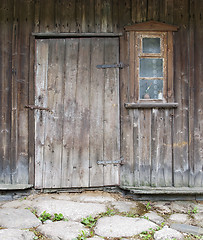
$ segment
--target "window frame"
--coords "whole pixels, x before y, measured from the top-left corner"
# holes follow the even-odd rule
[[[178,27],[176,26],[154,21],[145,22],[136,24],[130,26],[126,26],[125,29],[127,35],[129,47],[129,70],[130,74],[129,85],[130,87],[129,92],[130,96],[129,98],[130,102],[145,103],[147,102],[152,103],[166,103],[174,101],[173,78],[174,74],[173,63],[173,32],[178,30]],[[163,57],[163,99],[144,99],[140,98],[139,67],[139,60],[141,56],[148,59],[151,55],[154,58],[158,58]],[[146,53],[142,53],[142,40],[144,36],[153,37],[159,36],[162,40],[161,53],[150,54]]]
[[[164,32],[137,32],[135,36],[137,39],[138,45],[137,54],[137,58],[134,60],[138,63],[138,67],[136,68],[135,75],[135,79],[136,83],[135,83],[138,87],[138,97],[137,97],[139,102],[143,102],[148,101],[153,102],[151,101],[158,102],[166,102],[167,94],[167,86],[166,88],[167,82],[167,48],[168,50],[167,41],[167,34]],[[140,80],[142,79],[146,79],[150,80],[157,79],[162,79],[163,81],[163,88],[162,92],[163,96],[162,99],[148,99],[140,98]],[[163,59],[163,77],[141,77],[140,74],[140,60],[141,58],[150,59]],[[143,53],[143,38],[160,38],[160,53]]]

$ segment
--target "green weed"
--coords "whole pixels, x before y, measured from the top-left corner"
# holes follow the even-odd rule
[[[78,235],[78,237],[73,239],[74,240],[86,240],[88,236],[88,232],[82,230]]]
[[[56,221],[62,221],[60,220],[68,221],[68,219],[64,218],[63,214],[59,213],[60,214],[55,213],[53,218],[51,219],[53,222]]]
[[[146,209],[149,210],[151,209],[150,202],[148,202],[146,206]]]
[[[91,216],[90,216],[86,218],[83,218],[81,222],[81,223],[90,228],[91,228],[96,224],[96,220]]]
[[[48,213],[45,211],[40,215],[39,220],[43,223],[48,220],[51,220],[52,222],[57,221],[62,221],[60,220],[68,221],[68,219],[64,218],[63,214],[59,213],[60,214],[55,213],[53,217],[50,213]]]

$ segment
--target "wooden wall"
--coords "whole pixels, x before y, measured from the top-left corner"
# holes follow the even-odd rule
[[[160,185],[189,186],[202,186],[203,182],[202,166],[203,162],[203,107],[202,100],[203,90],[202,71],[203,6],[203,0],[87,0],[0,0],[0,129],[0,183],[34,183],[34,122],[33,113],[23,107],[28,104],[34,104],[34,78],[33,74],[34,58],[34,40],[30,33],[35,32],[110,32],[114,33],[123,32],[123,26],[148,20],[156,20],[180,26],[179,31],[174,34],[174,83],[175,101],[179,103],[179,107],[175,110],[160,111],[156,110],[142,110],[128,111],[122,107],[121,112],[124,117],[121,123],[121,153],[127,163],[122,169],[122,184],[159,185],[157,180],[153,183],[153,169],[163,169],[159,179],[164,179],[168,169],[172,170],[166,180]],[[125,101],[130,101],[129,88],[128,68],[120,71],[121,77],[121,107]],[[123,50],[126,46],[125,39],[121,37],[121,57],[128,62],[128,54]],[[165,147],[159,152],[155,151],[157,144]],[[139,175],[144,177],[142,182],[135,180]],[[143,163],[148,167],[141,171]],[[129,138],[124,138],[127,133]],[[137,142],[141,138],[139,146]],[[141,119],[146,119],[145,123]],[[170,162],[166,161],[169,157]]]

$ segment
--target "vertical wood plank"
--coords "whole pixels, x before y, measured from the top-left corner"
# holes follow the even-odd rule
[[[122,31],[124,26],[128,24],[131,24],[132,18],[131,4],[131,0],[119,0],[119,27],[121,30]]]
[[[72,187],[88,187],[89,183],[89,123],[89,103],[90,71],[89,73],[90,65],[90,38],[83,38],[85,39],[80,39],[78,57],[78,68],[76,92],[75,100],[76,100],[75,124],[74,147],[74,157],[73,172]]]
[[[36,40],[35,59],[35,97],[35,104],[38,106],[47,107],[48,103],[47,100],[47,96],[48,88],[47,90],[48,82],[48,53],[49,47],[48,40]],[[47,122],[47,117],[49,113],[40,111],[39,110],[35,110],[35,188],[43,188],[44,160],[45,133],[45,129]]]
[[[12,68],[12,29],[13,7],[13,1],[2,1],[0,8],[0,80],[1,78],[0,85],[0,144],[0,183],[7,184],[11,183],[12,179],[12,175],[10,149],[11,125],[10,112],[11,114],[11,90]]]
[[[140,185],[143,186],[149,186],[150,184],[151,164],[151,109],[147,109],[143,110],[140,110],[139,116],[140,114],[139,121],[139,149],[140,167]]]
[[[32,30],[32,24],[34,16],[33,7],[35,2],[31,1],[27,2],[28,1],[21,1],[15,2],[16,6],[15,11],[14,39],[14,55],[13,68],[16,69],[16,73],[15,78],[13,82],[13,105],[16,112],[15,117],[13,114],[13,119],[15,125],[12,138],[15,143],[15,147],[13,148],[14,158],[15,164],[12,166],[15,170],[12,178],[13,183],[28,183],[28,169],[29,165],[28,160],[28,111],[23,107],[28,104],[28,89],[29,67],[29,42],[30,44],[29,34]]]
[[[119,31],[119,25],[118,27],[119,23],[119,0],[112,0],[112,31],[116,33],[117,32]]]
[[[86,7],[86,11],[88,15],[89,19],[88,24],[88,32],[95,32],[95,0],[89,0],[89,8]]]
[[[139,137],[139,127],[140,127],[139,123],[140,111],[137,109],[131,112],[133,112],[133,158],[131,159],[132,163],[131,163],[134,173],[133,186],[140,186],[140,173],[141,157],[139,153],[140,153],[140,149],[139,142],[140,144]],[[132,173],[131,174],[132,176]]]
[[[160,21],[163,22],[170,24],[173,24],[173,15],[174,5],[174,1],[172,0],[163,0],[165,1],[160,1]]]
[[[28,183],[34,185],[35,181],[35,122],[34,111],[28,111],[28,154],[29,166],[28,170],[29,172],[29,176]],[[30,61],[29,63],[28,86],[29,90],[28,96],[28,100],[29,104],[34,105],[35,103],[35,80],[34,76],[35,54],[35,39],[32,35],[30,38],[29,45],[29,56]],[[34,17],[34,13],[33,15],[32,24]],[[34,2],[33,4],[33,10],[34,8]],[[33,28],[34,30],[34,25]]]
[[[104,182],[104,178],[103,165],[98,165],[96,161],[103,161],[104,157],[104,140],[103,142],[104,136],[104,131],[103,127],[104,121],[104,104],[103,106],[104,100],[104,84],[105,78],[103,69],[97,69],[96,66],[97,64],[101,64],[104,62],[104,58],[105,40],[101,38],[91,39],[91,74],[90,97],[90,186],[103,186]]]
[[[75,126],[75,122],[76,102],[75,95],[76,97],[76,83],[78,72],[78,61],[79,57],[78,53],[79,43],[79,39],[71,38],[73,39],[66,39],[66,47],[65,70],[65,83],[64,90],[65,88],[64,101],[64,108],[63,131],[63,145],[62,168],[62,173],[61,177],[62,179],[62,183],[61,187],[71,187],[72,185],[73,172],[74,160],[74,146]]]
[[[40,0],[40,6],[39,24],[39,28],[40,32],[54,32],[55,30],[55,0],[48,0],[50,1],[44,0]]]
[[[12,42],[12,76],[11,95],[11,102],[12,106],[11,111],[11,165],[12,171],[14,171],[15,173],[17,158],[17,130],[18,132],[17,125],[17,80],[16,82],[17,76],[17,37],[18,27],[16,9],[16,1],[14,0],[13,5],[14,3],[14,11],[13,16],[14,18],[13,23]],[[13,178],[13,175],[10,177]],[[12,178],[11,183],[13,180]]]
[[[190,1],[190,13],[189,32],[189,87],[190,91],[189,104],[189,164],[190,172],[189,181],[189,185],[190,187],[194,186],[194,164],[196,160],[196,158],[194,158],[194,124],[195,120],[194,118],[195,104],[194,100],[195,96],[195,57],[195,29],[195,5],[194,0]]]
[[[60,6],[59,13],[58,13],[60,16],[60,31],[63,32],[75,32],[76,26],[76,14],[75,7],[76,1],[74,0],[68,0],[70,1],[64,0],[60,0]]]
[[[112,0],[104,0],[102,1],[101,10],[101,32],[112,32]]]
[[[158,0],[150,0],[149,2],[148,0],[148,5],[147,20],[150,20],[159,21],[160,15],[160,2],[162,1]]]
[[[188,152],[189,138],[187,128],[189,128],[188,117],[189,90],[188,71],[188,58],[189,60],[188,51],[188,39],[187,30],[189,17],[188,12],[189,10],[188,5],[188,1],[178,1],[180,0],[174,2],[174,23],[180,26],[179,32],[175,33],[174,44],[174,48],[175,56],[174,61],[175,69],[175,73],[174,77],[175,81],[175,98],[179,105],[178,109],[175,110],[174,127],[173,145],[174,159],[174,186],[188,186],[189,176]],[[182,43],[182,42],[184,42],[184,49]]]
[[[47,112],[47,119],[45,131],[44,163],[43,184],[44,188],[59,188],[61,185],[61,170],[62,148],[62,142],[63,120],[63,107],[64,85],[64,62],[65,56],[64,52],[65,48],[65,40],[61,39],[55,40],[53,39],[49,41],[48,70],[47,95],[47,107],[51,109],[53,113]]]
[[[119,70],[114,68],[110,68],[105,70],[105,74],[104,101],[104,155],[104,161],[112,161],[120,159],[120,133],[119,100]],[[119,61],[119,42],[117,38],[111,38],[109,39],[105,39],[105,64],[111,64]],[[118,170],[119,166],[109,165],[104,165],[104,185],[114,185],[119,183]]]
[[[102,5],[101,0],[95,0],[95,32],[100,32],[101,26],[101,3]]]
[[[130,90],[129,89],[130,73],[129,66],[120,70],[120,104],[121,104],[120,108],[121,120],[121,155],[124,159],[125,164],[121,166],[120,179],[120,184],[124,186],[127,185],[133,185],[133,158],[134,160],[133,151],[134,153],[133,146],[133,130],[132,132],[133,124],[133,117],[131,111],[126,109],[124,106],[124,103],[129,102],[129,94]],[[126,35],[120,38],[120,60],[126,64],[129,64],[129,48],[129,33],[126,33]]]
[[[151,157],[152,161],[151,165],[151,186],[162,186],[160,187],[168,186],[172,186],[172,146],[171,139],[172,141],[171,130],[171,126],[172,126],[169,113],[170,114],[169,110],[163,110],[154,109],[152,110],[151,141]]]
[[[76,0],[75,6],[76,18],[76,27],[74,32],[81,32],[82,26],[82,0]]]
[[[203,128],[202,124],[203,114],[203,101],[202,103],[203,95],[203,84],[202,79],[203,69],[202,67],[203,57],[201,49],[203,38],[203,22],[202,18],[203,10],[203,3],[198,1],[194,1],[194,7],[195,15],[192,15],[195,17],[194,22],[195,20],[194,27],[194,57],[195,55],[194,62],[195,69],[194,74],[194,105],[195,103],[194,110],[194,118],[191,111],[190,121],[194,121],[194,156],[192,166],[192,170],[193,176],[192,174],[193,182],[194,186],[203,186],[203,175],[202,171],[203,161]],[[191,68],[193,67],[191,63]]]
[[[36,0],[35,2],[34,11],[35,12],[34,19],[34,32],[40,32],[40,0]]]
[[[149,1],[145,0],[132,0],[132,22],[135,23],[146,21],[147,17],[147,2]]]

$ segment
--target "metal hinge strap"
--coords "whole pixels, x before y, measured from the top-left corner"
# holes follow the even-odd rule
[[[23,107],[33,110],[45,110],[43,111],[53,112],[48,108],[39,106],[33,105],[26,105]]]

